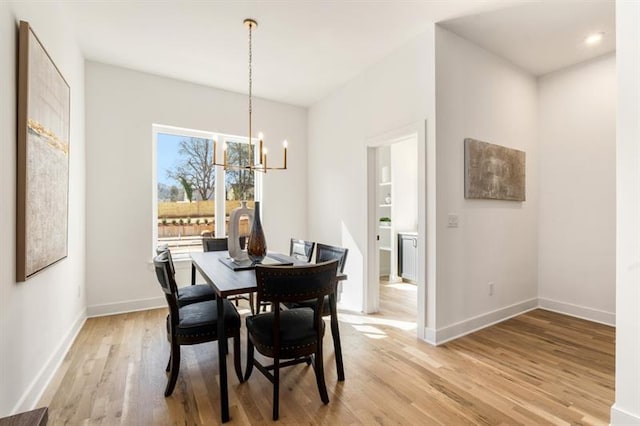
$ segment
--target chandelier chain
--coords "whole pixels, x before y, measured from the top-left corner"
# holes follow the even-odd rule
[[[252,134],[252,124],[251,120],[252,110],[252,29],[253,25],[249,25],[249,83],[249,137],[251,142]]]

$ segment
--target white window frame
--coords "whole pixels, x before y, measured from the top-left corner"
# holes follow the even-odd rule
[[[223,160],[225,143],[229,142],[242,143],[249,143],[249,138],[247,137],[191,129],[159,124],[152,124],[152,240],[151,245],[152,256],[155,256],[155,251],[158,244],[158,227],[157,223],[158,217],[157,184],[158,180],[157,173],[157,146],[159,134],[166,134],[178,136],[193,137],[207,139],[216,141],[216,162],[222,162]],[[225,217],[225,203],[226,199],[225,186],[225,169],[221,166],[216,166],[215,171],[215,213],[216,218]],[[254,195],[255,201],[261,201],[263,184],[262,173],[254,172]],[[215,220],[215,236],[225,236],[225,220]],[[254,161],[257,161],[258,150],[256,148]],[[252,138],[254,144],[258,143],[258,138]],[[218,182],[224,182],[220,186]],[[218,202],[218,200],[223,200],[223,202]]]

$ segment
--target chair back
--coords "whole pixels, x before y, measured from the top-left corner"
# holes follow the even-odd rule
[[[338,260],[332,260],[324,263],[295,266],[269,266],[257,265],[255,270],[258,302],[269,302],[277,304],[283,302],[295,302],[316,299],[321,307],[325,297],[334,291],[337,278]]]
[[[158,281],[165,295],[170,312],[169,319],[172,331],[175,328],[179,320],[178,292],[174,274],[171,268],[172,263],[171,258],[170,251],[166,250],[154,258],[154,267]]]
[[[315,242],[308,241],[297,239],[291,238],[290,243],[290,256],[296,259],[310,263],[312,259],[313,253],[315,246]]]
[[[316,263],[320,263],[325,262],[331,260],[338,260],[338,271],[343,274],[347,256],[349,249],[318,243],[316,253]]]
[[[165,244],[167,243],[159,245],[156,249],[156,254],[158,255],[162,254],[166,252],[167,254],[169,267],[170,269],[170,274],[175,277],[175,266],[173,262],[171,253],[168,244]]]
[[[223,251],[228,251],[228,239],[225,237],[216,238],[214,237],[206,237],[202,239],[203,249],[204,252]]]

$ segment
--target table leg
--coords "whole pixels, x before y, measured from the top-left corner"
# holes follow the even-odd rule
[[[331,326],[332,336],[334,344],[334,348],[338,378],[339,381],[344,381],[345,379],[341,347],[339,329],[338,323],[337,310],[336,291],[335,291],[329,295],[331,318]]]
[[[223,303],[224,299],[221,297],[216,297],[218,321],[217,325],[219,366],[220,384],[221,419],[223,423],[229,421],[228,389],[227,380],[226,349],[227,341],[224,324],[224,307]]]
[[[195,285],[196,283],[196,267],[194,263],[192,261],[191,278],[191,285]]]

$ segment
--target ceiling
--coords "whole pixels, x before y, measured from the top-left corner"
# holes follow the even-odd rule
[[[612,24],[613,6],[611,1],[592,1],[542,0],[533,4],[519,0],[424,0],[420,1],[366,0],[339,1],[264,0],[254,1],[78,2],[63,2],[61,6],[70,18],[83,52],[87,59],[242,93],[248,91],[248,31],[242,23],[247,16],[256,19],[259,27],[253,33],[253,91],[255,96],[302,106],[310,106],[428,28],[431,22],[444,21],[447,28],[505,57],[526,69],[539,73],[577,57],[582,61],[595,50],[571,56],[566,49],[578,49],[584,28],[595,25],[598,17],[610,24],[604,31],[613,36]],[[570,37],[577,40],[559,43],[555,37]],[[534,29],[545,36],[538,41],[533,40]]]
[[[541,75],[615,51],[615,0],[573,1],[533,2],[480,14],[463,17],[439,23],[443,27],[508,60],[535,75]],[[599,32],[605,32],[601,43],[591,46],[584,43],[586,36]]]

